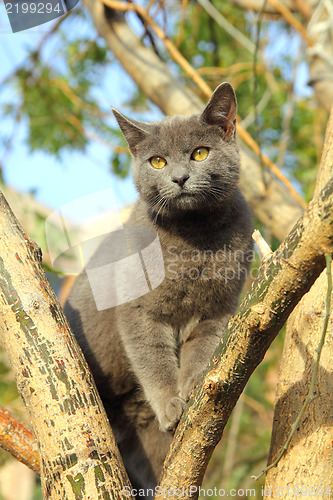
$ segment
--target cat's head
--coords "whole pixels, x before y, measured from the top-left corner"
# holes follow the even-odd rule
[[[197,115],[168,117],[158,122],[147,123],[130,119],[113,109],[114,114],[127,141],[133,158],[133,176],[135,184],[141,196],[148,204],[152,213],[171,214],[182,211],[200,210],[229,202],[232,198],[239,179],[239,157],[235,134],[237,106],[235,94],[230,83],[222,83],[217,87],[203,112]]]

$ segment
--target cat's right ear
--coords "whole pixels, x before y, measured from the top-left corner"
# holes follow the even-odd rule
[[[114,108],[111,108],[114,115],[125,138],[129,146],[129,148],[132,154],[135,154],[137,144],[146,138],[149,133],[149,124],[144,122],[138,121],[128,118]]]

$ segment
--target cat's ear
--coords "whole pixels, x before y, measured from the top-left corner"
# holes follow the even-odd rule
[[[135,154],[137,144],[146,138],[150,131],[150,125],[144,122],[138,121],[128,118],[115,109],[111,108],[114,115],[125,138],[129,146],[131,153]]]
[[[224,82],[219,85],[215,90],[201,116],[205,123],[219,126],[224,130],[226,139],[234,136],[236,127],[237,103],[235,93],[230,83]]]

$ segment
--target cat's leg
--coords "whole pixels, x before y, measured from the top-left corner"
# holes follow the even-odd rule
[[[153,499],[155,494],[155,489],[160,476],[164,460],[169,449],[172,439],[171,434],[164,432],[159,429],[159,425],[156,419],[152,418],[148,424],[138,426],[136,429],[131,429],[126,439],[119,444],[119,448],[130,480],[134,490],[136,490],[137,498]]]
[[[229,315],[220,320],[205,320],[199,323],[188,336],[182,346],[180,353],[180,366],[178,382],[179,391],[180,395],[183,399],[187,400],[191,391],[199,382],[204,371],[207,367],[210,360],[224,332],[230,316]]]
[[[162,323],[154,321],[140,308],[126,315],[122,314],[119,323],[119,329],[122,340],[133,371],[143,389],[146,398],[156,415],[162,430],[170,430],[174,429],[180,418],[185,406],[184,400],[179,397],[178,382],[178,373],[179,369],[175,336],[172,328]]]

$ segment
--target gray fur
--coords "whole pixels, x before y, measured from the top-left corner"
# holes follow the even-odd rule
[[[65,307],[67,317],[90,366],[106,409],[129,475],[135,487],[148,488],[156,485],[163,461],[171,441],[171,432],[179,421],[189,394],[200,378],[222,335],[230,315],[234,313],[252,256],[252,224],[248,208],[238,188],[240,160],[235,136],[236,100],[231,84],[224,83],[217,88],[202,114],[188,117],[177,116],[150,124],[128,119],[114,109],[114,113],[130,148],[133,158],[133,175],[140,197],[133,210],[127,227],[150,226],[157,231],[162,248],[166,275],[164,281],[156,288],[137,299],[110,309],[98,311],[85,273],[80,274],[74,285]],[[199,147],[209,148],[208,158],[200,162],[191,159],[192,151]],[[155,155],[167,159],[167,165],[161,169],[154,169],[148,160]],[[174,179],[183,179],[182,184]]]

